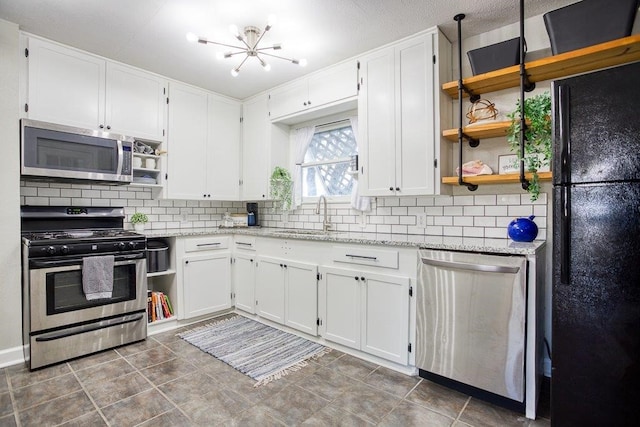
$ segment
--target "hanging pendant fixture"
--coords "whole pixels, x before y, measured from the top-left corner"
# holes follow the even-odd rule
[[[220,52],[216,55],[220,59],[230,58],[235,56],[244,54],[245,56],[239,64],[231,70],[231,75],[235,77],[239,74],[241,68],[249,58],[253,57],[257,59],[265,71],[269,71],[271,67],[262,56],[266,56],[284,60],[303,67],[307,65],[306,59],[298,59],[283,57],[266,51],[277,51],[282,49],[282,44],[278,43],[265,47],[258,46],[267,32],[272,28],[275,18],[270,16],[267,24],[263,30],[254,26],[246,26],[241,34],[236,25],[231,25],[229,29],[234,36],[238,41],[242,42],[243,46],[236,46],[209,40],[203,37],[199,37],[193,33],[188,33],[186,37],[188,41],[206,44],[212,44],[227,47],[235,50],[234,51]]]

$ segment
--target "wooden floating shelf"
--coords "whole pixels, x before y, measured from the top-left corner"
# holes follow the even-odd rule
[[[469,137],[477,139],[482,139],[506,136],[508,130],[511,124],[511,121],[502,121],[498,122],[492,122],[469,126],[463,128],[463,132]],[[443,137],[453,142],[458,142],[458,128],[447,129],[442,132]]]
[[[530,82],[542,81],[590,71],[640,60],[640,33],[631,36],[544,58],[524,63]],[[463,79],[463,83],[473,94],[481,94],[520,86],[519,64],[505,68]],[[458,81],[452,81],[442,85],[442,90],[455,100],[458,96]],[[465,97],[469,95],[463,92]]]
[[[518,172],[513,174],[498,174],[490,175],[468,176],[463,177],[464,182],[480,185],[493,184],[502,184],[519,183],[520,177]],[[442,177],[442,184],[453,185],[458,185],[458,176],[452,177]],[[552,178],[552,172],[538,172],[540,182],[541,181],[550,181]],[[531,173],[524,174],[527,179],[531,179],[532,175]]]

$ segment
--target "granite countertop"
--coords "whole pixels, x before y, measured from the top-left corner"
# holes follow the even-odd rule
[[[394,246],[422,249],[449,250],[506,254],[532,255],[545,245],[545,241],[535,241],[531,243],[524,243],[514,242],[509,239],[491,239],[435,236],[345,232],[335,232],[331,231],[326,233],[316,230],[308,230],[273,228],[187,228],[183,229],[169,229],[145,230],[144,234],[149,238],[158,237],[183,237],[213,235],[246,235],[287,239],[371,245]]]

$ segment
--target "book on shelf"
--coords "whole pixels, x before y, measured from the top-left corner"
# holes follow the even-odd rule
[[[173,310],[168,296],[162,292],[152,291],[148,291],[148,302],[147,306],[148,322],[151,323],[160,320],[167,319],[173,317]]]

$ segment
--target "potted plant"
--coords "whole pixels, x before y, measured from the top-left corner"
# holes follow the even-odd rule
[[[526,98],[524,104],[524,113],[526,121],[525,136],[525,154],[524,159],[525,171],[533,173],[530,181],[528,191],[531,195],[531,200],[534,201],[538,199],[540,188],[538,170],[550,164],[552,153],[551,118],[551,99],[549,92]],[[518,99],[515,110],[506,116],[512,121],[507,133],[507,139],[511,150],[517,153],[519,162],[521,160],[520,153],[521,107]]]
[[[130,222],[134,225],[134,229],[139,232],[143,231],[145,227],[145,225],[148,221],[148,217],[143,213],[139,212],[135,212],[131,217]]]
[[[274,210],[277,209],[277,205],[279,202],[282,211],[286,211],[290,210],[292,205],[293,183],[291,175],[287,169],[277,166],[274,169],[270,178],[270,198],[274,200]]]

